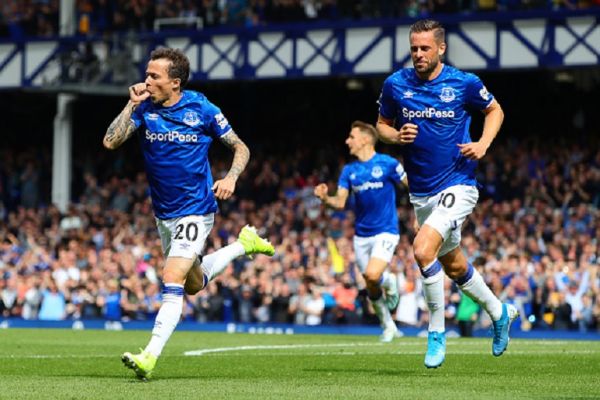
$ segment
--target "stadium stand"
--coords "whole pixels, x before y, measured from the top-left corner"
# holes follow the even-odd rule
[[[175,1],[171,0],[158,1],[140,0],[78,0],[76,4],[77,22],[77,33],[82,36],[127,31],[145,32],[164,29],[193,29],[221,26],[258,26],[268,24],[325,20],[358,20],[405,17],[420,18],[438,14],[500,11],[563,10],[585,9],[600,6],[600,0],[461,0],[457,1],[439,0],[232,0]],[[0,37],[21,38],[25,36],[49,37],[58,34],[59,1],[3,0],[1,4]]]
[[[117,163],[101,182],[92,172],[84,172],[78,200],[65,215],[42,201],[49,197],[41,184],[47,158],[4,150],[2,175],[2,246],[0,253],[1,315],[27,318],[72,319],[82,318],[151,319],[159,301],[161,253],[144,176],[120,177]],[[522,330],[533,326],[586,330],[597,329],[600,312],[597,257],[598,252],[600,189],[600,155],[597,141],[590,145],[548,146],[532,141],[500,145],[480,167],[483,201],[465,227],[464,244],[470,260],[480,268],[495,293],[519,306],[526,317],[520,323]],[[241,185],[237,200],[223,204],[209,243],[209,252],[234,239],[241,226],[239,221],[250,221],[278,245],[276,257],[234,262],[209,290],[187,300],[186,318],[201,321],[280,322],[306,324],[306,309],[312,295],[324,297],[323,323],[373,323],[372,312],[366,306],[363,284],[355,270],[352,246],[352,212],[334,213],[327,212],[312,195],[312,182],[330,179],[337,172],[310,162],[308,148],[300,149],[293,158],[279,155],[255,157]],[[403,194],[398,209],[404,232],[392,267],[399,275],[403,298],[395,318],[402,324],[420,326],[424,323],[423,300],[418,290],[420,277],[410,249],[413,215]],[[446,317],[454,323],[462,299],[456,288],[448,283],[449,304]],[[345,263],[345,273],[334,273],[326,239],[332,238]],[[336,296],[351,286],[361,290],[352,291],[353,305],[340,314]],[[221,174],[225,163],[215,163],[214,176]]]

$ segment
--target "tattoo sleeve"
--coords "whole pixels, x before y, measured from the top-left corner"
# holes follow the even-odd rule
[[[248,148],[244,142],[232,131],[221,137],[221,141],[233,151],[234,155],[231,168],[226,176],[231,177],[237,180],[237,179],[244,170],[249,160],[250,152]]]
[[[131,116],[136,107],[137,106],[129,102],[122,111],[113,121],[108,128],[103,140],[105,147],[112,149],[116,149],[132,135],[135,130],[135,124],[131,120]]]

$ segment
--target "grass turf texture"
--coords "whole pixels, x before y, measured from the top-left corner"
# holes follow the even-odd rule
[[[140,382],[121,364],[120,354],[125,351],[135,351],[149,339],[149,331],[87,331],[27,329],[0,330],[0,399],[93,399],[97,398],[126,399],[392,399],[600,399],[600,342],[513,340],[506,354],[498,358],[491,356],[491,339],[448,339],[446,362],[437,370],[427,370],[423,365],[425,338],[400,338],[389,344],[380,344],[374,336],[295,335],[262,335],[184,332],[175,332],[160,359],[152,379],[148,382]],[[198,356],[185,356],[186,351],[221,349]]]

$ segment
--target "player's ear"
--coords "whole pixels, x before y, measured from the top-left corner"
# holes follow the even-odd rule
[[[438,54],[439,56],[443,56],[445,54],[446,50],[446,44],[447,43],[443,42],[439,45],[438,50]]]
[[[176,78],[172,80],[172,88],[174,91],[179,90],[180,92],[181,88],[181,80],[180,78]]]

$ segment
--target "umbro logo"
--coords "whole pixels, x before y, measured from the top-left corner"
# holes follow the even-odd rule
[[[403,93],[402,99],[410,99],[414,97],[415,93],[409,90],[408,90]]]

